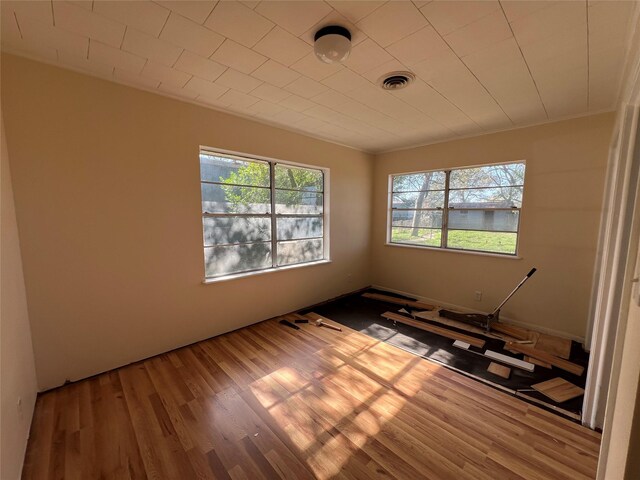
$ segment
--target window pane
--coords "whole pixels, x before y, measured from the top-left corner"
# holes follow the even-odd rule
[[[203,212],[214,213],[270,213],[270,192],[269,188],[242,187],[226,185],[208,184],[202,183],[202,206]]]
[[[323,208],[323,194],[319,193],[284,190],[276,190],[276,213],[281,214],[322,214]]]
[[[460,169],[452,170],[450,177],[450,188],[491,187],[522,185],[524,184],[525,168],[525,163],[514,163],[510,164],[495,165],[473,168]]]
[[[392,227],[391,236],[391,242],[398,243],[413,244],[426,246],[441,247],[441,229],[416,228],[396,227]]]
[[[252,270],[268,268],[272,266],[271,253],[271,243],[255,243],[242,245],[225,246],[205,247],[204,251],[206,276],[209,277]]]
[[[277,220],[277,240],[290,240],[303,238],[322,237],[323,231],[323,221],[322,217],[308,217],[304,218],[296,217],[279,217]]]
[[[449,248],[511,254],[515,254],[516,250],[517,233],[488,232],[453,230],[449,230],[447,243]]]
[[[523,187],[500,187],[496,188],[487,188],[463,190],[451,190],[449,197],[449,207],[466,209],[474,208],[504,208],[521,207],[522,203],[522,199]]]
[[[393,196],[393,201],[392,208],[404,208],[408,209],[421,208],[444,208],[444,191],[431,191],[429,192],[416,192],[394,193]]]
[[[203,217],[203,233],[205,246],[211,246],[219,244],[240,243],[246,243],[260,241],[270,241],[271,237],[271,219],[267,217]]]
[[[278,265],[288,265],[306,262],[321,260],[323,259],[323,239],[313,239],[311,240],[301,240],[285,242],[278,242],[278,252],[277,261]]]
[[[445,180],[446,176],[444,171],[440,171],[436,172],[427,172],[405,175],[398,175],[393,177],[393,191],[396,192],[419,191],[430,190],[443,190],[445,187]]]
[[[280,188],[293,189],[309,191],[323,191],[323,175],[321,171],[317,170],[287,166],[277,164],[275,167],[275,187]]]
[[[442,211],[408,210],[394,210],[392,213],[392,226],[416,227],[441,228],[442,224]]]
[[[243,160],[208,154],[200,153],[201,181],[220,182],[243,185],[262,186],[270,186],[269,164],[267,162]]]
[[[473,209],[469,210],[451,210],[449,213],[448,225],[450,229],[484,230],[491,231],[517,232],[518,227],[519,211],[501,210],[488,210]]]

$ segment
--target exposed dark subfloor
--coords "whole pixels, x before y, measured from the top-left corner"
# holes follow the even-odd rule
[[[559,404],[539,392],[531,390],[531,385],[557,377],[561,377],[578,386],[584,388],[588,361],[588,355],[577,342],[572,342],[570,361],[585,367],[585,373],[580,377],[555,367],[547,368],[536,366],[533,373],[517,368],[511,368],[511,375],[508,380],[486,371],[492,359],[482,356],[483,350],[493,350],[521,360],[523,356],[502,350],[506,342],[446,326],[446,328],[483,339],[486,343],[483,349],[471,346],[468,351],[453,346],[453,340],[407,325],[394,323],[380,316],[387,311],[397,312],[403,306],[363,297],[358,293],[336,299],[316,307],[304,310],[300,313],[313,311],[346,326],[430,360],[437,362],[469,376],[507,391],[521,398],[576,420],[580,420],[583,396]],[[386,292],[378,292],[399,297],[403,297]]]

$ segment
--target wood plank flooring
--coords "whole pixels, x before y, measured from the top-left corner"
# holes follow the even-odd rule
[[[42,394],[38,399],[23,475],[23,479],[249,479],[471,479],[484,480],[507,479],[594,479],[601,435],[468,378],[345,327],[343,333],[302,323],[298,331],[279,324],[276,318]]]

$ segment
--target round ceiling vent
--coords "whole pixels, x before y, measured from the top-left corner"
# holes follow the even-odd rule
[[[381,77],[378,81],[381,87],[385,90],[397,90],[402,89],[406,87],[415,79],[415,75],[413,73],[406,71],[395,71],[387,74]]]

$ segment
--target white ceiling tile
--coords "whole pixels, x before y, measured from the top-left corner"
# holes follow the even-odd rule
[[[56,49],[50,46],[36,42],[30,42],[14,36],[7,35],[3,29],[2,34],[2,51],[14,54],[42,60],[50,62],[57,62],[58,55]]]
[[[400,121],[407,122],[418,122],[424,119],[425,115],[421,112],[390,94],[388,91],[384,91],[378,86],[371,85],[365,88],[359,88],[348,93],[349,97],[380,112],[382,112],[386,115]]]
[[[279,102],[279,104],[287,108],[298,112],[302,112],[316,105],[315,103],[305,98],[301,97],[297,95],[292,95]]]
[[[62,1],[55,1],[53,5],[55,17],[56,27],[71,32],[94,39],[111,46],[119,48],[122,42],[125,31],[125,25],[91,12],[84,8]]]
[[[488,48],[495,44],[512,37],[511,29],[502,11],[497,9],[496,11],[452,32],[444,37],[446,41],[460,58],[483,49]]]
[[[4,0],[0,2],[0,14],[3,16],[9,15],[14,11],[20,25],[22,21],[37,22],[48,25],[53,26],[53,20],[52,9],[50,0],[43,1],[39,0],[35,1],[22,1]]]
[[[63,66],[64,66],[103,77],[112,77],[114,68],[112,65],[108,65],[90,60],[85,57],[76,56],[72,54],[68,54],[64,52],[59,52],[58,57],[58,62]]]
[[[276,104],[265,100],[260,100],[254,104],[250,106],[249,110],[253,112],[258,116],[263,117],[270,117],[285,110],[285,107]]]
[[[157,89],[160,82],[154,79],[149,78],[134,74],[128,71],[115,68],[113,75],[116,80],[123,83],[134,86],[149,89]]]
[[[362,29],[365,33],[383,47],[387,46],[422,28],[428,24],[423,16],[413,3],[400,1],[390,1],[357,23],[357,26]]]
[[[0,37],[3,43],[6,42],[20,42],[22,39],[16,18],[13,11],[6,11],[3,9],[0,15]]]
[[[180,57],[174,66],[176,69],[196,76],[209,81],[213,81],[221,75],[227,68],[227,67],[216,62],[199,56],[185,50]]]
[[[275,103],[277,103],[283,100],[291,95],[290,93],[285,91],[280,88],[267,84],[262,84],[250,92],[252,96]]]
[[[158,88],[159,90],[174,96],[181,98],[192,100],[196,99],[199,95],[198,93],[193,91],[182,88],[179,88],[172,85],[163,83],[161,82]]]
[[[588,107],[588,71],[587,14],[585,5],[574,2],[554,2],[547,8],[541,9],[511,22],[511,27],[533,77],[543,103],[550,118],[557,118],[586,111]]]
[[[279,27],[275,27],[253,47],[254,50],[282,64],[289,66],[312,51],[312,47],[283,29]]]
[[[228,89],[223,95],[217,98],[221,105],[229,106],[248,107],[258,102],[260,100],[254,97],[237,91],[232,89]]]
[[[314,118],[307,117],[307,118],[297,123],[297,127],[310,132],[313,134],[317,134],[317,130],[322,128],[327,125],[324,121]]]
[[[242,3],[249,8],[254,9],[260,2],[260,0],[240,0],[241,2]]]
[[[92,12],[93,8],[93,0],[71,0],[67,2],[86,9]]]
[[[185,84],[184,88],[191,91],[199,93],[201,95],[206,96],[210,98],[218,98],[228,90],[228,88],[213,83],[194,76]]]
[[[411,69],[406,67],[406,66],[395,59],[391,60],[378,65],[372,69],[365,72],[362,75],[365,79],[377,86],[380,79],[390,73],[398,71],[411,71]]]
[[[252,72],[252,76],[269,83],[278,87],[284,87],[300,77],[300,74],[272,60],[269,60],[264,63],[258,68]]]
[[[510,120],[497,103],[457,56],[451,52],[439,56],[414,65],[414,72],[453,104],[463,111],[474,121],[483,128],[490,129],[505,128],[511,125]]]
[[[501,5],[510,22],[532,14],[537,11],[551,6],[552,2],[548,1],[532,0],[522,0],[520,1],[507,1],[501,2]]]
[[[216,5],[217,1],[207,0],[158,0],[157,3],[199,24],[203,24]]]
[[[283,109],[283,110],[274,115],[273,119],[281,122],[285,124],[291,125],[303,120],[308,117],[302,113],[295,111],[287,109]]]
[[[521,46],[549,42],[552,38],[556,41],[561,41],[565,39],[565,35],[575,29],[586,26],[586,13],[585,2],[548,1],[544,8],[538,9],[528,15],[515,19],[507,17]]]
[[[395,43],[386,48],[388,51],[399,60],[409,66],[413,65],[433,57],[440,55],[444,52],[451,52],[450,48],[438,33],[431,26],[427,26]]]
[[[101,43],[97,41],[91,40],[89,47],[89,52],[88,59],[100,63],[114,66],[120,69],[131,71],[133,73],[140,73],[147,59]]]
[[[535,85],[514,38],[510,38],[490,48],[475,53],[464,58],[463,61],[499,104],[514,123],[519,124],[527,122],[531,123],[546,120],[547,116],[536,89]]]
[[[94,2],[93,11],[99,14],[112,19],[155,37],[159,35],[169,15],[169,10],[157,4],[150,1],[122,1],[100,0]]]
[[[331,108],[339,107],[340,105],[348,103],[350,99],[344,95],[340,93],[330,89],[312,98],[312,101],[324,106]]]
[[[19,2],[0,1],[2,50],[46,61],[103,78],[238,114],[266,120],[342,143],[371,150],[406,146],[410,143],[438,141],[613,107],[620,83],[633,15],[634,2],[557,2],[504,1],[462,2],[297,2],[293,3],[204,1],[82,2]],[[315,31],[329,24],[343,25],[352,32],[352,57],[343,65],[324,65],[311,52]],[[376,85],[381,76],[396,70],[412,70],[418,79],[405,90],[389,93]],[[224,37],[221,29],[264,54]]]
[[[253,77],[230,68],[224,72],[221,76],[216,79],[215,83],[230,88],[237,90],[244,93],[248,93],[257,87],[262,84],[262,82]]]
[[[295,36],[299,36],[318,22],[330,12],[332,8],[322,1],[301,1],[272,0],[261,2],[255,9],[256,12],[269,19]]]
[[[297,95],[301,96],[305,98],[310,98],[322,93],[327,90],[327,87],[317,82],[306,77],[300,77],[289,84],[285,86],[285,90]]]
[[[239,2],[231,1],[222,1],[217,4],[213,12],[205,22],[205,26],[247,47],[252,47],[274,27],[273,23]]]
[[[329,77],[322,81],[323,84],[339,92],[344,93],[360,88],[366,88],[371,84],[364,78],[348,69],[344,69],[339,72]]]
[[[327,64],[321,61],[316,57],[315,53],[311,52],[293,64],[292,64],[290,68],[308,77],[317,81],[320,81],[336,73],[345,67],[340,64]]]
[[[231,40],[227,39],[223,43],[214,53],[210,58],[222,64],[233,68],[244,73],[250,73],[255,70],[267,60],[267,58]]]
[[[348,0],[347,0],[330,0],[328,3],[350,21],[356,23],[383,5],[385,1]]]
[[[225,39],[224,37],[178,14],[172,13],[169,18],[160,36],[160,38],[190,51],[204,57],[210,57],[218,47],[222,44]]]
[[[180,55],[183,49],[172,44],[133,29],[127,29],[122,47],[122,49],[129,52],[149,59],[155,62],[162,63],[168,66],[172,66],[176,61]]]
[[[418,80],[411,85],[411,88],[390,92],[395,96],[400,99],[420,110],[446,127],[459,134],[464,134],[475,131],[479,131],[479,127],[474,123],[462,112],[430,87],[425,83]]]
[[[166,66],[162,64],[148,61],[141,72],[141,77],[147,77],[175,87],[182,88],[192,77],[191,75]]]
[[[461,1],[440,1],[436,0],[420,8],[420,10],[437,31],[442,35],[446,35],[481,19],[486,16],[501,10],[499,2],[486,0],[482,1],[471,0]],[[504,2],[506,3],[521,3],[520,1]]]
[[[331,109],[321,105],[317,105],[305,111],[305,115],[312,117],[321,119],[329,122],[333,122],[341,120],[346,120],[343,115]]]
[[[19,25],[24,40],[28,43],[33,43],[45,46],[49,46],[65,52],[65,54],[86,58],[88,51],[89,39],[83,36],[68,32],[62,29],[38,22],[22,21]]]
[[[589,110],[596,111],[613,108],[615,106],[624,66],[626,47],[626,43],[632,24],[634,2],[590,2],[588,15],[589,21]]]
[[[393,60],[393,58],[390,54],[371,39],[367,39],[353,48],[348,58],[344,63],[346,66],[357,73],[361,74],[372,69],[381,64]]]

